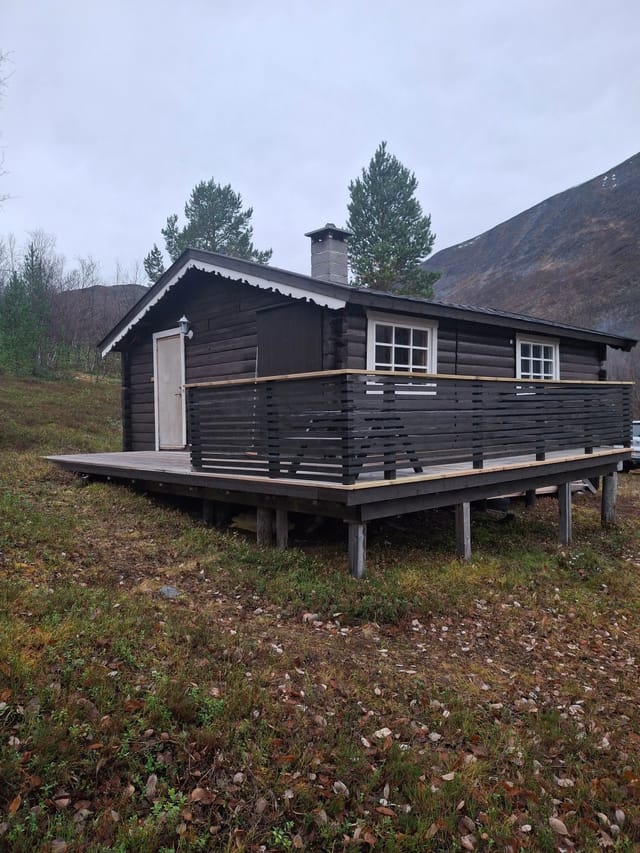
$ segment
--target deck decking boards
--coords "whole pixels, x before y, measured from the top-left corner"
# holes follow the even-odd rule
[[[296,511],[326,514],[352,519],[368,519],[458,503],[462,500],[477,500],[578,479],[603,475],[615,471],[619,462],[629,457],[629,450],[621,448],[595,448],[593,453],[550,453],[544,461],[536,461],[534,457],[505,457],[487,462],[483,469],[473,469],[471,462],[433,466],[418,474],[411,468],[399,469],[394,479],[374,479],[366,474],[354,485],[308,480],[204,472],[192,469],[189,452],[179,451],[147,451],[80,454],[46,457],[52,462],[67,470],[103,478],[161,486],[164,492],[183,494],[192,490],[195,495],[205,498],[240,502],[275,506]]]

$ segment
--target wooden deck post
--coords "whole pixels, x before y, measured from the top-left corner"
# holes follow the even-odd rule
[[[357,579],[361,579],[365,575],[366,553],[366,522],[348,522],[348,557],[349,569],[351,576]]]
[[[618,475],[617,470],[603,476],[602,481],[601,516],[601,523],[603,527],[612,526],[617,523],[616,512],[617,491],[618,483]]]
[[[214,518],[214,501],[204,498],[202,502],[202,520],[204,524],[209,525],[213,524]]]
[[[275,514],[276,540],[276,545],[278,549],[285,550],[288,546],[288,513],[286,509],[276,509]]]
[[[525,508],[533,508],[536,506],[536,502],[537,498],[535,489],[530,490],[525,490]]]
[[[271,547],[273,543],[273,528],[274,514],[272,509],[259,507],[257,509],[256,534],[256,540],[258,547]]]
[[[455,510],[456,542],[456,552],[458,557],[463,560],[469,560],[471,556],[471,538],[470,515],[470,502],[463,502],[456,505]]]
[[[572,538],[572,503],[571,482],[566,482],[558,485],[559,515],[559,540],[561,544],[566,545],[571,544]]]

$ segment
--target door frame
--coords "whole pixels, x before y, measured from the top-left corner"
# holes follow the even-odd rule
[[[154,417],[155,439],[155,450],[160,451],[159,440],[159,416],[158,393],[159,386],[158,377],[157,351],[158,347],[157,343],[159,339],[179,336],[181,345],[180,347],[181,367],[182,415],[182,446],[186,448],[187,440],[186,415],[186,400],[185,387],[186,381],[185,348],[184,336],[180,331],[179,327],[154,333],[153,334],[153,372],[154,394]]]

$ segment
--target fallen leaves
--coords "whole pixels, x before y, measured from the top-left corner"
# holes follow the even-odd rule
[[[155,773],[151,773],[148,777],[146,782],[145,789],[145,794],[146,798],[150,801],[154,800],[156,796],[158,782],[158,778]]]
[[[209,805],[215,801],[215,794],[211,790],[200,787],[196,787],[191,791],[190,798],[191,802],[198,803],[205,805]],[[258,805],[256,805],[256,810],[260,813],[266,808],[267,802],[263,798],[259,802],[265,804],[259,808],[262,810],[258,810]]]
[[[558,559],[554,542],[521,567],[511,551],[484,556],[465,568],[464,586],[442,592],[450,569],[411,552],[395,539],[390,547],[373,543],[373,571],[356,595],[341,584],[323,544],[313,578],[306,573],[316,556],[291,552],[273,559],[252,579],[257,557],[247,542],[222,537],[152,503],[105,487],[108,506],[86,490],[82,504],[73,504],[73,485],[66,483],[76,515],[92,511],[61,571],[37,577],[33,555],[10,554],[10,560],[30,565],[27,587],[7,605],[17,627],[11,642],[26,645],[19,666],[0,665],[0,742],[14,769],[2,805],[0,836],[31,820],[41,827],[57,822],[84,842],[117,849],[133,826],[160,833],[156,848],[195,845],[250,851],[275,848],[274,827],[282,832],[280,849],[401,849],[418,846],[461,850],[616,847],[629,849],[640,840],[639,643],[636,619],[596,583],[555,593],[547,578]],[[55,754],[66,760],[66,787],[51,791],[45,737],[34,743],[35,720],[50,725]],[[396,578],[399,616],[359,616],[369,597],[383,604],[379,586],[388,571]],[[142,589],[157,590],[169,571],[183,595],[171,602],[137,593]],[[344,616],[322,603],[335,594],[347,596]],[[33,642],[34,628],[48,621],[56,627]],[[198,552],[186,570],[180,551]],[[47,605],[59,592],[71,606]],[[433,601],[420,598],[425,586],[436,591]],[[291,585],[288,564],[300,568]]]
[[[554,817],[550,817],[548,822],[550,826],[554,833],[561,836],[568,836],[569,832],[564,822],[558,818]]]

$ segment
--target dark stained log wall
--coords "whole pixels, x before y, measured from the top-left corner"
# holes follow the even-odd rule
[[[128,407],[130,414],[130,418],[128,426],[129,432],[124,437],[124,442],[128,450],[155,450],[154,396],[152,354],[152,342],[150,334],[147,340],[133,347],[128,354],[128,370],[129,374],[128,391]]]
[[[178,319],[185,313],[194,332],[193,339],[185,339],[186,383],[253,377],[256,373],[257,335],[257,313],[289,301],[279,293],[260,290],[245,284],[191,269],[184,281],[166,295],[147,317],[143,317],[133,331],[134,336],[121,347],[127,351],[123,376],[129,419],[124,421],[123,445],[130,450],[155,450],[152,333],[177,327]],[[322,313],[320,322],[322,363],[317,369],[332,369],[336,367],[337,340],[342,328],[341,312],[318,309]],[[283,335],[282,346],[290,349],[287,339]]]
[[[441,319],[438,323],[438,344],[437,373],[445,374],[511,378],[516,374],[516,332],[511,328]],[[366,341],[367,319],[365,311],[359,306],[347,306],[343,323],[344,343],[338,346],[338,369],[366,369],[367,345]],[[604,357],[601,346],[592,343],[560,340],[560,357],[561,379],[597,381],[601,361]]]
[[[456,359],[455,374],[493,377],[513,377],[515,373],[515,335],[512,329],[466,323],[456,323]]]
[[[606,360],[606,348],[593,344],[562,340],[560,340],[560,379],[576,381],[585,380],[594,380],[599,378],[600,363]]]
[[[123,364],[123,446],[130,451],[155,449],[152,336],[154,332],[175,328],[179,317],[187,315],[194,333],[193,339],[185,341],[187,383],[214,381],[230,378],[250,378],[256,375],[257,333],[257,313],[290,302],[279,293],[261,290],[239,282],[191,269],[184,278],[136,327],[119,348],[128,352]],[[515,373],[515,332],[508,328],[443,319],[438,321],[438,373],[492,377],[513,377]],[[349,305],[344,310],[316,309],[321,312],[321,328],[322,370],[366,368],[367,340],[367,316],[363,306]],[[560,354],[562,380],[597,380],[602,354],[599,345],[562,340]],[[283,335],[282,346],[288,347],[287,337]]]

